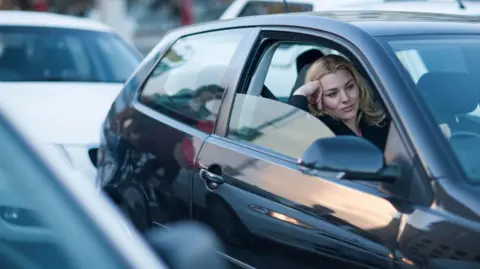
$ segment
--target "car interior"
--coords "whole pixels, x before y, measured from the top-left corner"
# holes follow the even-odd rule
[[[395,52],[405,72],[410,75],[418,91],[423,98],[446,137],[448,142],[468,177],[476,181],[480,180],[480,173],[476,159],[480,146],[480,120],[478,113],[480,98],[480,80],[475,74],[478,69],[478,49],[473,46],[455,47],[450,45],[442,46],[431,44],[426,44],[422,46],[406,44],[397,48]],[[439,58],[438,55],[445,55]]]
[[[478,96],[477,90],[480,90],[473,76],[467,73],[459,72],[430,72],[421,76],[417,84],[417,88],[425,99],[436,118],[437,122],[447,124],[450,131],[448,139],[449,143],[459,159],[461,164],[470,178],[480,178],[480,172],[477,168],[476,156],[480,148],[480,124],[471,117],[460,117],[463,115],[467,115],[477,108],[479,101],[471,96]],[[452,89],[463,94],[451,94]]]
[[[252,79],[249,89],[258,89],[260,88],[259,84],[262,82],[261,91],[258,95],[262,97],[285,103],[287,103],[295,91],[297,89],[304,84],[307,71],[313,62],[327,54],[316,48],[307,49],[298,55],[295,60],[295,67],[297,74],[294,84],[288,96],[276,96],[265,84],[265,77],[259,75],[264,71],[265,76],[269,67],[268,65],[275,51],[281,43],[279,43],[270,47],[265,54],[261,64],[260,63],[256,73]],[[381,101],[374,87],[369,86],[373,91],[374,100],[382,107]],[[362,69],[358,69],[364,78],[368,78]],[[249,90],[248,94],[257,95],[257,93]],[[332,50],[333,53],[339,54],[339,52]],[[268,63],[267,64],[266,68],[263,63]],[[368,79],[365,83],[369,83]]]

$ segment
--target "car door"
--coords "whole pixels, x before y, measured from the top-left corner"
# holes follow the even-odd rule
[[[377,185],[358,181],[339,180],[337,173],[322,171],[317,177],[302,173],[296,161],[302,157],[303,152],[315,139],[333,137],[333,133],[321,121],[307,113],[277,100],[261,97],[260,92],[264,79],[258,85],[261,70],[270,70],[263,61],[269,62],[273,57],[269,53],[282,37],[287,42],[304,40],[311,45],[312,40],[321,40],[308,35],[302,35],[291,32],[287,34],[264,31],[263,36],[272,35],[272,46],[255,52],[261,55],[259,62],[249,65],[257,67],[245,73],[242,78],[250,82],[241,81],[241,85],[247,85],[246,91],[239,86],[231,98],[231,108],[224,110],[230,115],[229,120],[224,120],[225,130],[217,124],[216,135],[207,138],[197,158],[196,165],[198,169],[194,175],[193,190],[194,218],[213,226],[227,247],[226,257],[241,268],[391,268],[395,257],[395,242],[402,209],[379,191]],[[269,90],[275,94],[275,89]]]
[[[115,148],[115,156],[119,171],[106,188],[109,193],[116,193],[120,201],[120,206],[139,228],[144,230],[152,223],[164,226],[173,221],[188,219],[190,215],[190,192],[192,171],[197,153],[206,137],[213,131],[220,101],[225,89],[222,81],[230,61],[234,56],[238,47],[248,38],[250,29],[238,29],[229,31],[214,31],[181,37],[170,46],[142,84],[138,93],[129,105],[121,107],[113,106],[114,112],[110,112],[109,127],[120,139]]]

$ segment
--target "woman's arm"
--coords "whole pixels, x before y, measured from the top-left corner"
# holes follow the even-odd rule
[[[288,104],[289,104],[295,107],[305,111],[305,112],[309,112],[309,103],[307,97],[306,97],[302,95],[294,95],[289,99]]]
[[[316,104],[322,101],[322,90],[321,85],[319,81],[312,81],[303,85],[294,92],[293,96],[291,96],[288,102],[289,104],[310,113],[309,103],[314,103]]]

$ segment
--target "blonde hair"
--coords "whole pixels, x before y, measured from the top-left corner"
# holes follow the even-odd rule
[[[368,125],[378,125],[382,123],[386,116],[384,110],[376,105],[373,100],[371,91],[367,86],[365,81],[361,76],[356,69],[348,60],[341,56],[335,55],[326,55],[313,62],[307,71],[305,79],[305,83],[321,79],[325,75],[337,72],[339,70],[344,69],[350,72],[356,84],[360,91],[359,110],[357,117],[357,123],[363,118]],[[323,111],[318,110],[316,106],[309,104],[310,113],[316,116],[321,115],[327,114]]]

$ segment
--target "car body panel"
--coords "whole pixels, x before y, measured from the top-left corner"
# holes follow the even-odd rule
[[[122,83],[85,83],[55,82],[0,82],[0,95],[2,106],[8,107],[10,111],[14,112],[16,120],[28,122],[31,128],[39,138],[47,144],[84,145],[98,142],[101,124],[111,105],[122,88]]]
[[[334,180],[335,173],[325,173],[326,178],[313,178],[298,171],[296,163],[274,158],[220,139],[208,138],[197,160],[200,168],[209,169],[213,166],[222,168],[217,172],[224,177],[225,182],[217,188],[209,189],[207,183],[196,174],[194,179],[193,200],[195,208],[194,217],[215,227],[228,250],[228,255],[256,268],[317,268],[320,263],[327,268],[363,268],[366,264],[373,268],[388,268],[392,260],[395,242],[395,232],[399,224],[400,215],[394,207],[380,195],[372,194],[350,183],[340,184]]]
[[[146,58],[145,63],[138,68],[134,76],[127,82],[124,90],[114,103],[108,117],[104,123],[104,143],[100,149],[104,154],[103,161],[100,162],[98,178],[111,196],[119,203],[126,203],[140,206],[149,212],[149,217],[145,221],[165,226],[174,221],[190,218],[190,193],[194,168],[194,161],[204,141],[213,130],[214,122],[209,130],[200,131],[175,119],[174,112],[164,109],[162,114],[139,102],[137,91],[165,52],[180,35],[174,33],[165,38]],[[145,197],[134,200],[124,195],[126,191],[123,186],[136,189],[143,193]],[[246,30],[243,42],[254,42],[248,38],[250,30]]]

